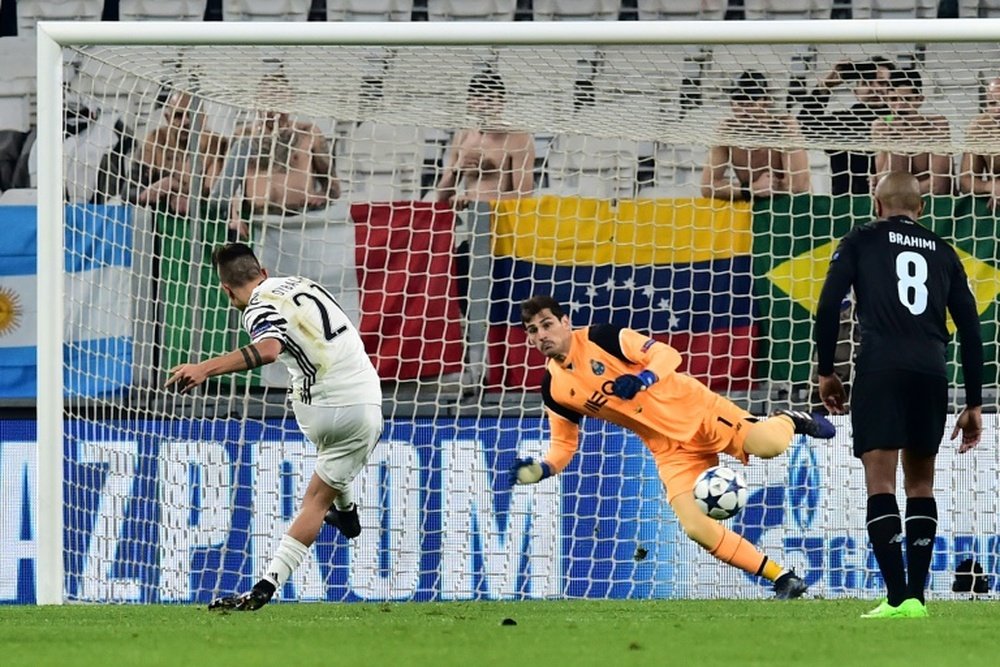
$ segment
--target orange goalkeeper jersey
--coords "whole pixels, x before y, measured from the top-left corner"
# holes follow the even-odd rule
[[[551,445],[545,459],[557,473],[570,462],[578,447],[579,425],[582,416],[597,417],[632,430],[644,441],[659,462],[676,448],[692,440],[719,397],[696,379],[677,371],[681,361],[680,353],[670,346],[632,330],[614,325],[597,325],[573,331],[568,357],[561,363],[550,359],[542,385],[542,393],[550,423]],[[627,401],[613,395],[613,381],[622,374],[637,374],[643,370],[651,370],[659,379],[651,386]]]

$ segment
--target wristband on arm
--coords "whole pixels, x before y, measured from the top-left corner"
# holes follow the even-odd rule
[[[643,382],[644,388],[648,388],[658,381],[658,378],[654,372],[650,370],[646,369],[638,373],[637,377]]]

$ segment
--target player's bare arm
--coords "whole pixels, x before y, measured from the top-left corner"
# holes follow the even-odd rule
[[[506,141],[510,142],[509,161],[511,173],[512,192],[500,193],[500,199],[518,198],[532,195],[534,183],[534,164],[535,158],[534,139],[532,135],[523,133],[513,133],[507,136]]]
[[[885,150],[879,150],[876,154],[874,162],[874,173],[871,177],[871,187],[873,190],[881,178],[889,171],[890,153]],[[873,143],[877,145],[886,141],[889,127],[887,123],[881,119],[873,121],[871,132],[871,138]]]
[[[452,146],[449,151],[446,158],[441,178],[437,185],[438,197],[438,201],[443,202],[452,202],[456,193],[459,177],[459,157],[460,147],[464,142],[466,133],[463,129],[455,133],[452,142]]]
[[[952,170],[952,157],[948,154],[930,153],[928,167],[930,171],[929,193],[941,195],[951,194],[952,190],[951,174]],[[947,119],[942,116],[934,116],[929,119],[932,127],[932,132],[935,139],[944,143],[950,143],[950,129]]]
[[[182,393],[186,393],[202,384],[210,377],[257,368],[275,362],[282,349],[282,343],[276,339],[265,339],[219,356],[197,363],[180,364],[170,369],[170,376],[166,382],[165,387],[175,386]]]
[[[772,194],[793,194],[806,193],[811,190],[811,181],[808,152],[801,148],[793,148],[780,152],[780,159],[781,169],[772,171],[776,171],[776,182],[772,190]],[[800,126],[794,117],[788,116],[781,119],[783,123],[782,129],[791,143],[801,145],[804,141]]]
[[[993,166],[996,161],[996,156],[975,153],[970,151],[963,154],[961,162],[958,183],[959,191],[964,194],[983,195],[991,197],[991,205],[995,206],[997,198],[1000,198],[1000,183],[994,170]],[[991,118],[985,120],[980,117],[971,122],[966,132],[966,144],[973,145],[985,141],[994,141],[998,138],[996,126]]]
[[[315,176],[325,184],[327,197],[332,200],[340,197],[341,189],[336,173],[332,143],[315,125],[309,125],[308,130],[311,137],[311,144],[312,166]]]
[[[731,164],[731,152],[729,146],[713,146],[710,150],[707,163],[703,170],[701,184],[701,192],[703,197],[730,201],[743,199],[743,188],[734,185],[728,175],[728,170]]]
[[[806,193],[811,190],[811,180],[808,154],[806,150],[802,149],[794,149],[789,151],[785,154],[788,176],[788,192],[792,194]]]
[[[958,182],[960,192],[964,194],[981,195],[988,195],[993,196],[996,189],[996,181],[987,171],[987,162],[983,155],[967,152],[962,157]]]

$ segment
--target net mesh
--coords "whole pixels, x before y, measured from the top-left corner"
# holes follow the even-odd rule
[[[872,215],[867,187],[880,170],[904,168],[917,172],[930,195],[926,223],[959,246],[983,316],[989,395],[996,383],[996,253],[992,154],[1000,152],[1000,122],[990,82],[1000,46],[987,44],[640,47],[90,47],[64,50],[68,76],[64,133],[67,277],[66,598],[101,601],[202,601],[255,582],[293,517],[312,470],[315,453],[290,419],[281,367],[217,378],[191,398],[161,388],[171,366],[229,351],[247,340],[210,268],[211,247],[235,238],[249,242],[274,275],[303,274],[327,286],[356,321],[384,384],[386,433],[354,486],[364,532],[350,544],[328,527],[281,595],[288,599],[440,599],[534,597],[763,597],[770,592],[760,581],[714,562],[684,537],[669,509],[653,461],[636,437],[592,420],[584,429],[579,456],[560,479],[509,492],[505,472],[515,456],[544,454],[547,443],[538,390],[543,363],[526,345],[517,304],[532,293],[551,293],[570,307],[574,326],[610,321],[650,333],[682,350],[686,370],[754,413],[814,405],[811,315],[835,240]],[[879,586],[864,530],[863,476],[848,452],[848,428],[827,449],[799,439],[785,457],[749,466],[750,502],[733,526],[774,558],[798,569],[819,596],[869,595]],[[998,574],[997,449],[988,443],[962,461],[945,452],[938,460],[939,535],[931,586],[945,595],[958,562],[971,557]],[[845,301],[838,361],[845,372],[858,339]]]

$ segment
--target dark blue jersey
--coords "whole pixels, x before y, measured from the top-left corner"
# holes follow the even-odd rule
[[[946,350],[950,337],[945,322],[949,311],[958,329],[968,406],[981,405],[983,353],[978,313],[965,271],[954,248],[934,233],[904,216],[895,216],[885,220],[878,220],[853,229],[841,241],[833,256],[817,309],[815,332],[820,375],[832,374],[841,300],[850,288],[854,289],[861,344],[856,363],[856,373],[901,369],[943,376],[946,372]]]

